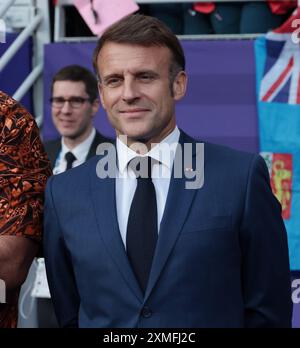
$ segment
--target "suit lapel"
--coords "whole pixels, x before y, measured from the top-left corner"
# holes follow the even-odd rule
[[[96,130],[96,132],[95,136],[91,145],[88,153],[87,156],[86,160],[90,159],[91,158],[96,155],[97,146],[102,143],[104,142],[104,138],[103,140],[101,136]]]
[[[158,240],[148,284],[144,300],[146,301],[157,281],[170,255],[186,219],[197,190],[195,189],[186,189],[186,185],[185,172],[186,168],[190,169],[195,168],[196,147],[196,143],[192,138],[188,137],[185,133],[181,132],[179,143],[182,147],[184,143],[192,143],[193,152],[191,158],[191,163],[182,161],[183,165],[182,170],[182,178],[174,178],[174,165],[173,167],[167,199],[163,216],[160,227]]]
[[[96,155],[97,148],[99,144],[101,144],[105,142],[111,143],[113,141],[110,139],[103,137],[97,130],[93,141],[91,145],[88,153],[87,156],[86,160],[90,159],[91,158]]]
[[[46,151],[52,167],[52,169],[54,168],[56,160],[61,150],[61,139],[56,139],[58,140],[51,141],[46,143],[45,145],[45,149]]]
[[[118,269],[129,286],[141,302],[143,297],[143,296],[128,260],[127,256],[120,234],[117,217],[115,191],[115,178],[110,178],[100,179],[96,174],[96,168],[94,167],[92,171],[90,180],[91,184],[91,192],[98,229],[109,254],[110,254]],[[102,159],[99,155],[98,160]]]

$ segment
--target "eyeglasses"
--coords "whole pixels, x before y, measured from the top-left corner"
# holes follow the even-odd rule
[[[64,106],[65,102],[68,102],[72,108],[79,108],[87,101],[91,101],[91,99],[90,98],[76,97],[71,97],[68,99],[66,99],[62,97],[53,97],[49,99],[52,105],[52,107],[57,108],[61,108]]]

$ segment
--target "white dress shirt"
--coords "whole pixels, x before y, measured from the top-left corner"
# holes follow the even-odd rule
[[[176,148],[178,144],[180,133],[177,125],[172,132],[158,144],[152,148],[149,152],[141,157],[149,156],[157,160],[160,163],[155,163],[152,168],[152,180],[155,188],[157,204],[158,232],[159,233],[160,225],[165,207],[170,181],[175,154]],[[131,205],[137,185],[137,180],[132,169],[128,167],[128,164],[134,157],[141,156],[128,147],[117,137],[116,143],[118,163],[118,171],[116,181],[116,204],[118,221],[121,237],[126,249],[126,238],[128,218]]]
[[[65,158],[65,154],[68,152],[72,152],[76,158],[76,159],[73,163],[72,167],[76,167],[85,162],[89,151],[96,134],[96,132],[95,128],[93,128],[89,136],[81,143],[71,150],[65,145],[63,137],[61,139],[61,150],[56,160],[53,172],[54,175],[61,173],[65,171],[67,166],[67,162]]]

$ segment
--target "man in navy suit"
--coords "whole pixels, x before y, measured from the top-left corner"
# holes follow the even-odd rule
[[[97,81],[93,73],[85,67],[78,65],[67,65],[56,72],[52,79],[51,92],[51,108],[52,120],[60,136],[61,137],[45,142],[45,149],[50,161],[53,170],[53,174],[58,174],[83,163],[87,160],[96,155],[96,149],[99,144],[111,141],[96,130],[93,124],[94,118],[99,108],[99,98],[98,94]],[[55,318],[50,300],[45,297],[45,292],[42,297],[38,299],[38,319],[40,327],[56,327],[56,323]],[[43,289],[47,289],[47,285],[43,282],[45,271],[43,260],[39,260],[37,271],[36,290]]]
[[[183,50],[177,38],[157,19],[140,15],[131,15],[110,27],[99,40],[94,55],[94,66],[98,74],[100,99],[117,134],[116,145],[99,147],[98,155],[79,167],[51,178],[47,184],[45,218],[45,254],[49,285],[59,323],[63,327],[290,327],[292,309],[287,240],[280,207],[270,188],[268,172],[263,159],[258,155],[244,153],[210,143],[198,144],[176,126],[175,105],[185,94],[187,82]]]

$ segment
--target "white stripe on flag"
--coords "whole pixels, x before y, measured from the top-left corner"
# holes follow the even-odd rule
[[[286,42],[281,52],[281,53],[276,62],[268,72],[263,78],[261,82],[260,93],[260,100],[263,100],[262,99],[270,89],[276,82],[284,70],[287,66],[288,63],[293,56],[293,51],[290,47],[289,42]],[[276,94],[275,92],[268,101],[270,101],[277,95],[279,90],[285,84],[287,80],[290,76],[292,71],[292,68],[284,80],[276,90]]]
[[[297,48],[294,52],[294,63],[291,81],[289,94],[289,98],[288,103],[291,104],[297,104],[297,97],[299,85],[300,68],[299,63],[300,65],[300,60],[299,58],[300,54],[300,50],[298,49]]]

